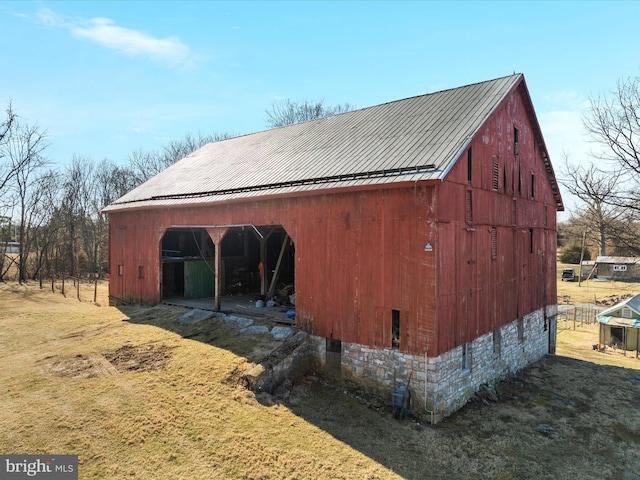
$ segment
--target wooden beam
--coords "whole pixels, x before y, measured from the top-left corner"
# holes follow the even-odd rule
[[[285,231],[285,234],[275,269],[268,292],[268,298],[270,298],[274,295],[276,286],[280,271],[284,254],[289,241],[289,236]]]

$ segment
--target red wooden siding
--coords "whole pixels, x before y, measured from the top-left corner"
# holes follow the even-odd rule
[[[438,328],[435,351],[443,352],[493,330],[539,308],[556,303],[555,274],[556,241],[555,204],[539,149],[534,144],[533,130],[520,95],[516,91],[506,98],[471,142],[472,156],[472,182],[468,185],[468,165],[466,152],[453,168],[437,192],[438,246],[437,303]],[[492,257],[491,230],[496,229],[497,255]],[[514,126],[518,131],[518,155],[514,150]],[[472,212],[468,212],[469,194],[472,199]],[[532,191],[532,174],[535,183]]]
[[[292,238],[296,248],[296,299],[298,323],[311,333],[344,341],[383,347],[391,347],[391,310],[401,311],[401,350],[421,352],[426,348],[427,320],[433,321],[435,261],[431,252],[425,252],[425,243],[434,242],[433,223],[429,220],[433,205],[433,187],[419,187],[312,196],[301,198],[194,208],[180,208],[111,214],[112,244],[111,271],[116,273],[118,264],[124,264],[124,276],[112,275],[111,294],[119,300],[152,303],[160,301],[159,277],[160,255],[159,245],[165,230],[173,225],[218,225],[252,223],[257,226],[282,225]],[[145,279],[138,279],[136,275],[138,265],[145,266]]]

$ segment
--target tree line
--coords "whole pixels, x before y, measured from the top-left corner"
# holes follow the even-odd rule
[[[0,120],[0,281],[14,278],[21,282],[45,278],[50,279],[71,277],[75,279],[102,278],[108,271],[108,219],[101,210],[123,195],[207,143],[223,140],[233,136],[227,133],[185,134],[156,150],[146,151],[142,149],[132,151],[122,165],[106,158],[97,162],[88,156],[76,155],[63,168],[52,168],[47,156],[49,140],[46,130],[18,115],[10,102]],[[272,128],[345,112],[354,109],[349,104],[328,107],[324,102],[295,102],[289,99],[274,104],[266,112],[265,124]],[[17,253],[10,253],[7,245],[18,244]]]

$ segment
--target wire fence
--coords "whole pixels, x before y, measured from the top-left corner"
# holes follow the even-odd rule
[[[597,315],[607,308],[605,307],[593,304],[583,304],[579,305],[558,305],[557,326],[558,330],[575,330],[577,326],[589,325],[597,323]]]

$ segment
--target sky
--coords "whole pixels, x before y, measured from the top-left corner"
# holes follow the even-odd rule
[[[188,133],[244,134],[267,129],[265,111],[279,100],[322,101],[327,105],[348,104],[360,108],[523,72],[556,174],[560,178],[565,155],[573,162],[589,162],[590,143],[581,122],[589,107],[589,100],[610,93],[621,78],[640,76],[640,1],[396,1],[285,1],[125,1],[0,1],[0,107],[4,111],[10,101],[17,114],[49,133],[49,161],[64,168],[76,156],[125,164],[133,150],[157,150]],[[565,219],[577,203],[562,189],[566,210],[558,219]]]

